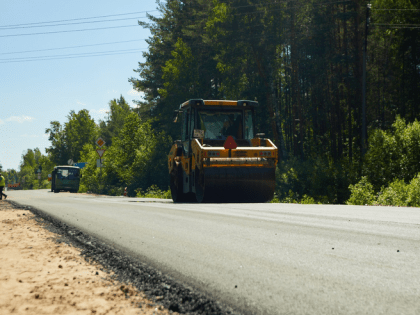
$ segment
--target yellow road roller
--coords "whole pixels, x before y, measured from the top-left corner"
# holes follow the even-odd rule
[[[242,100],[236,101],[192,99],[181,104],[175,112],[174,121],[181,125],[181,139],[175,141],[168,155],[168,165],[170,176],[170,186],[173,202],[188,202],[192,201],[203,202],[267,202],[273,198],[275,187],[275,171],[278,158],[278,150],[271,140],[264,138],[264,134],[255,134],[254,121],[255,110],[259,107],[256,101]]]

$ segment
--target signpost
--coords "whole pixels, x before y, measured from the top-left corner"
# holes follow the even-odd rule
[[[41,183],[40,179],[41,180],[42,167],[40,165],[37,171],[38,187],[38,189],[40,189]]]
[[[97,160],[97,166],[101,167],[100,168],[100,172],[101,172],[102,164],[102,157],[105,151],[105,149],[102,149],[106,142],[100,136],[96,141],[97,146],[100,148],[96,150],[96,151],[99,156],[99,164]]]

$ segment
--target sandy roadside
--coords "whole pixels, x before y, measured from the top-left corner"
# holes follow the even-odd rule
[[[34,216],[30,211],[17,209],[3,199],[0,204],[0,314],[167,314],[172,313],[146,299],[143,294],[131,286],[114,281],[104,270],[103,266],[88,264],[80,254],[80,250],[64,243],[58,243],[53,241],[59,236],[43,228],[42,224],[34,220]]]

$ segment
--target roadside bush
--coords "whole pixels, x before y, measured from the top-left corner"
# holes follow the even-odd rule
[[[407,184],[402,180],[398,179],[394,181],[387,187],[383,187],[381,190],[376,204],[381,205],[401,206],[405,206],[420,207],[420,173],[416,177],[411,180],[409,184]]]
[[[392,126],[392,130],[385,131],[377,129],[370,134],[369,139],[369,149],[364,159],[363,168],[363,174],[368,176],[369,180],[373,185],[375,190],[379,191],[383,186],[387,186],[396,179],[404,180],[406,184],[412,179],[414,174],[420,173],[420,123],[416,120],[412,123],[406,123],[404,119],[397,117]]]
[[[407,188],[408,185],[402,180],[397,179],[391,183],[388,187],[383,187],[379,193],[376,203],[378,205],[401,206],[407,206],[408,193]]]
[[[349,184],[354,181],[353,176],[355,172],[350,169],[347,162],[343,161],[335,163],[325,158],[319,157],[302,161],[298,159],[292,158],[285,162],[280,162],[276,174],[276,193],[280,202],[294,203],[309,202],[308,197],[304,198],[305,194],[313,199],[313,203],[343,203],[348,199],[350,194],[348,188]]]
[[[280,200],[275,192],[274,198],[271,201],[271,203],[293,203],[298,204],[296,203],[305,204],[321,204],[321,202],[320,201],[316,201],[313,197],[306,195],[305,195],[299,200],[300,201],[296,200],[296,196],[290,189],[289,191],[289,195],[284,198]]]
[[[85,144],[81,153],[81,159],[85,162],[87,162],[86,166],[81,170],[82,177],[80,183],[79,192],[88,192],[88,191],[96,193],[100,193],[101,174],[100,170],[96,166],[97,152],[96,154],[94,146],[90,144]]]
[[[394,206],[405,206],[420,207],[420,173],[416,177],[411,180],[409,184],[407,184],[401,179],[396,179],[387,186],[383,186],[380,191],[376,194],[373,186],[368,180],[366,176],[363,176],[361,180],[357,184],[348,186],[351,192],[350,200],[347,200],[346,204],[353,205],[371,205]]]
[[[286,195],[281,199],[280,199],[277,197],[278,202],[281,203],[298,203],[298,201],[296,199],[297,197],[295,193],[291,190],[289,190],[287,195]]]
[[[407,188],[408,192],[407,205],[410,206],[416,207],[420,207],[420,174],[419,174],[414,178],[413,178]]]
[[[353,185],[351,184],[349,185],[349,189],[351,193],[350,197],[347,201],[346,204],[351,205],[373,205],[376,200],[375,193],[373,187],[373,186],[368,180],[366,176],[363,176],[359,182]]]
[[[153,185],[148,188],[147,188],[145,193],[141,188],[136,189],[136,197],[143,198],[152,198],[167,199],[171,199],[171,193],[169,189],[166,191],[161,190],[158,186],[154,185]]]
[[[276,192],[275,191],[273,199],[269,202],[271,203],[280,203],[280,201],[278,197]]]
[[[321,202],[316,202],[314,198],[310,196],[306,195],[304,195],[300,202],[300,204],[321,204]]]

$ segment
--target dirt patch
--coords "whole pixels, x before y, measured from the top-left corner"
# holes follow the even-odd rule
[[[43,228],[42,219],[35,220],[35,216],[30,211],[17,209],[7,202],[0,200],[0,314],[130,314],[167,314],[172,313],[146,298],[144,294],[131,285],[125,284],[115,280],[112,272],[107,271],[102,265],[95,263],[89,263],[82,257],[79,249],[63,242],[57,242],[58,235]]]

